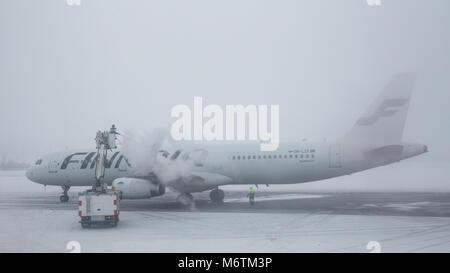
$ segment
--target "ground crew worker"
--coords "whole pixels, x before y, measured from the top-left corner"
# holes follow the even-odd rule
[[[253,206],[255,202],[255,194],[254,190],[252,186],[250,186],[249,190],[248,195],[247,195],[249,199],[249,203]]]

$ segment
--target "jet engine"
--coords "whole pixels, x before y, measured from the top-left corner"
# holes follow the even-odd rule
[[[113,181],[112,185],[114,190],[121,192],[121,198],[126,199],[145,199],[157,196],[162,196],[165,192],[165,188],[162,184],[157,182],[144,179],[136,178],[118,178]]]

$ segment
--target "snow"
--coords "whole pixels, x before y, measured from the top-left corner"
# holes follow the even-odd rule
[[[327,195],[309,194],[278,194],[274,196],[264,196],[258,197],[258,201],[283,200],[302,199],[317,198],[321,198],[326,196]],[[228,198],[227,197],[226,202],[239,202],[248,203],[248,199],[247,197],[243,197],[241,198]]]
[[[121,212],[121,221],[116,228],[100,228],[82,229],[79,223],[75,201],[68,204],[60,204],[58,200],[60,188],[49,188],[45,193],[42,186],[27,181],[22,172],[0,172],[0,252],[70,252],[67,248],[69,242],[76,241],[80,243],[81,252],[370,252],[366,247],[369,242],[375,241],[380,244],[382,252],[450,252],[450,217],[379,215],[367,215],[363,214],[345,215],[338,211],[298,210],[283,211],[282,208],[270,212],[235,209],[219,211],[206,210],[201,208],[190,211],[159,208],[146,210],[144,201],[123,202],[127,209]],[[400,202],[394,203],[370,202],[363,206],[396,210],[400,215],[422,207],[439,205],[420,200],[412,202]],[[295,199],[322,201],[333,195],[316,193],[312,194],[266,194],[270,188],[260,197],[268,202],[276,202],[281,207],[283,200]],[[244,198],[231,198],[226,201],[243,207]],[[162,202],[155,198],[146,202]],[[140,209],[132,209],[139,203]],[[76,190],[70,194],[76,195]]]
[[[369,241],[376,241],[380,243],[383,252],[448,252],[450,248],[450,218],[422,217],[371,216],[336,215],[316,214],[281,214],[235,213],[175,212],[122,212],[120,224],[115,228],[82,229],[78,223],[77,211],[55,210],[32,210],[1,210],[2,228],[0,235],[0,252],[67,252],[66,245],[71,241],[79,241],[82,252],[368,252],[366,246]]]

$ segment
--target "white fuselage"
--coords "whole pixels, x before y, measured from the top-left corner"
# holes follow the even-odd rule
[[[55,153],[46,156],[36,162],[37,164],[29,169],[26,174],[29,179],[35,182],[46,185],[75,186],[92,186],[95,182],[95,151],[79,150],[81,151],[67,151]],[[126,177],[131,175],[131,166],[124,158],[121,152],[115,152],[107,155],[109,161],[106,167],[104,180],[108,185],[115,179],[121,177]]]
[[[326,179],[353,173],[399,161],[426,152],[426,146],[419,144],[400,144],[383,147],[395,146],[397,149],[384,148],[388,151],[376,152],[381,147],[376,147],[338,143],[300,143],[282,143],[276,152],[261,152],[257,144],[209,144],[189,145],[180,150],[180,156],[175,160],[185,160],[193,153],[200,154],[191,166],[192,172],[198,174],[213,174],[217,176],[229,178],[207,181],[200,187],[190,189],[188,184],[184,191],[191,192],[200,191],[226,184],[284,184],[301,183]],[[76,186],[90,186],[94,184],[95,169],[94,152],[80,151],[71,151],[52,154],[42,159],[39,165],[35,165],[27,171],[27,177],[35,182],[47,185]],[[108,153],[108,165],[106,169],[104,180],[107,184],[111,184],[116,178],[133,177],[134,173],[132,166],[132,162],[128,162],[121,152]]]

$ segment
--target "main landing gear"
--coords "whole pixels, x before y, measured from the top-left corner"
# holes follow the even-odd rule
[[[180,193],[176,199],[176,201],[184,206],[188,206],[194,204],[194,198],[192,194],[188,193]]]
[[[64,190],[63,195],[60,196],[60,201],[63,203],[70,201],[69,200],[68,192],[70,188],[70,186],[62,186],[63,192]]]
[[[216,188],[210,192],[210,198],[212,202],[217,204],[218,203],[222,203],[224,199],[225,193],[224,195],[224,191],[218,188]]]

